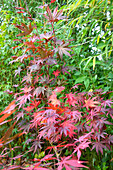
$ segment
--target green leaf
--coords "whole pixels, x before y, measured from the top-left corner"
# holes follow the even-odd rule
[[[95,7],[93,7],[89,12],[86,18],[85,17],[85,22],[84,20],[83,25],[90,17],[93,13],[95,9]]]
[[[113,33],[112,35],[112,47],[113,45]]]
[[[98,49],[102,49],[107,45],[105,43],[101,41],[101,43],[100,41],[97,47]]]
[[[113,80],[113,73],[111,72],[109,72],[108,77],[108,78],[112,78]]]
[[[83,29],[83,35],[82,33],[81,40],[82,40],[86,34],[88,30],[88,27],[85,27],[84,31]]]
[[[90,79],[86,79],[84,80],[84,84],[86,88],[87,89],[88,89],[90,81],[88,80]]]
[[[75,82],[75,84],[78,83],[83,82],[86,78],[86,76],[82,76],[82,77],[77,78]]]
[[[75,75],[80,75],[82,73],[78,71],[73,74]]]
[[[98,44],[100,39],[100,35],[98,35],[97,40],[97,44]]]
[[[108,46],[107,44],[105,49],[106,59],[108,56]]]
[[[89,64],[93,57],[88,57],[86,60],[88,61],[86,62],[85,67],[83,68],[85,70],[89,63]],[[89,58],[89,59],[88,58]],[[88,60],[87,59],[88,59]]]
[[[95,64],[96,56],[94,56],[93,61],[93,71],[95,68]]]

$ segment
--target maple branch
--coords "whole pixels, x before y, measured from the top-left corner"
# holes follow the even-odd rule
[[[61,155],[56,151],[58,150],[54,148],[56,147],[49,141],[51,145],[52,146],[57,158],[58,162],[60,162],[59,156]]]
[[[54,48],[56,48],[56,41],[55,36],[55,32],[53,24],[53,22],[51,22],[52,27],[53,31],[54,39]]]

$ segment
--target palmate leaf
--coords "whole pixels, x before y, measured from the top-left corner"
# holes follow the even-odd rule
[[[36,159],[35,157],[34,161],[38,161],[39,162],[35,164],[34,169],[39,170],[48,170],[50,169],[46,168],[46,166],[52,164],[50,163],[46,163],[47,161],[56,159],[57,158],[52,156],[55,154],[49,154],[45,156],[41,159]],[[43,162],[44,162],[44,163],[43,164]]]
[[[42,86],[38,87],[34,90],[33,96],[36,96],[34,95],[39,96],[41,93],[44,94],[45,89],[46,91],[45,87],[40,87]]]
[[[9,64],[11,64],[15,62],[18,62],[19,59],[22,63],[23,60],[28,58],[32,56],[31,55],[23,54],[22,56],[16,57],[15,56],[16,59],[9,62]],[[12,57],[13,57],[13,56],[12,55]]]
[[[41,75],[39,82],[42,84],[47,84],[49,81],[48,77],[46,77],[45,74],[43,78]]]
[[[50,140],[50,138],[52,142],[55,141],[57,129],[55,126],[55,123],[51,122],[53,123],[50,123],[50,124],[46,126],[46,125],[41,128],[40,129],[39,135],[39,139],[44,138],[42,139]],[[52,139],[51,138],[51,137],[55,139],[54,140]],[[53,136],[53,134],[54,134],[54,135]],[[58,137],[58,136],[57,135],[57,137]]]
[[[20,23],[22,24],[20,25],[13,24],[13,25],[22,31],[24,32],[17,35],[18,36],[26,36],[30,34],[32,32],[33,28],[31,25],[31,23],[30,23],[28,28],[24,23]]]
[[[19,108],[21,108],[21,106],[25,104],[27,101],[28,99],[30,102],[30,97],[32,97],[32,95],[30,94],[24,94],[23,96],[19,96],[16,101],[18,101],[20,102],[16,105],[19,105]]]
[[[36,64],[33,65],[29,67],[30,73],[32,72],[36,72],[35,71],[40,69],[40,66]]]
[[[57,96],[53,91],[52,94],[49,98],[49,101],[51,101],[52,105],[56,106],[61,104],[60,103],[60,102],[57,98]]]
[[[93,142],[93,144],[92,151],[95,147],[96,149],[97,154],[99,151],[103,154],[103,149],[109,149],[104,145],[106,144],[102,144],[104,143],[100,141],[98,142]]]
[[[46,155],[40,160],[41,162],[51,160],[56,159],[56,158],[52,156],[55,154],[49,154],[47,155]]]
[[[88,145],[92,142],[87,142],[87,140],[84,140],[84,141],[80,143],[77,147],[74,148],[74,152],[73,153],[77,152],[78,161],[80,159],[81,155],[81,150],[79,149],[83,149],[82,150],[88,147],[90,146]]]
[[[87,133],[86,134],[79,137],[78,142],[86,141],[86,140],[92,136],[93,130],[91,132]]]
[[[48,170],[50,169],[46,168],[46,166],[52,164],[47,162],[47,161],[56,159],[57,158],[53,157],[53,154],[49,154],[45,156],[43,157],[45,158],[40,159],[34,158],[34,162],[35,161],[39,162],[34,164],[34,168],[31,170],[36,170],[34,169],[39,170]],[[32,169],[29,169],[30,167],[27,168],[30,170]],[[44,162],[44,163],[43,164],[43,162]]]
[[[27,76],[24,76],[22,81],[23,83],[23,81],[30,82],[31,84],[32,78],[31,74],[27,74]]]
[[[48,5],[46,11],[48,15],[44,14],[44,16],[48,21],[49,22],[57,22],[59,20],[64,18],[64,16],[62,16],[63,12],[63,10],[59,11],[60,12],[56,12],[58,11],[58,5],[54,10],[52,15],[52,13],[49,7]]]
[[[70,112],[70,113],[73,118],[73,120],[77,120],[75,121],[79,120],[80,122],[80,120],[82,116],[81,117],[81,112],[77,111],[74,111]]]
[[[35,99],[35,101],[31,101],[30,106],[27,106],[26,108],[22,108],[26,111],[29,112],[35,108],[36,109],[41,102],[42,101],[38,101],[38,103]]]
[[[70,93],[68,94],[66,94],[66,99],[69,99],[65,102],[68,103],[70,104],[68,105],[76,106],[74,105],[79,103],[78,102],[74,95],[75,94]]]
[[[64,121],[62,124],[61,122],[59,130],[60,135],[64,135],[65,136],[69,135],[70,138],[73,137],[74,134],[77,134],[73,131],[77,128],[73,125],[73,120],[66,120],[68,121]]]
[[[96,120],[96,128],[97,126],[100,130],[102,128],[104,124],[113,125],[113,123],[112,123],[106,120],[108,119],[103,117],[100,119]]]
[[[32,145],[31,150],[32,148],[34,152],[32,153],[36,153],[36,152],[40,150],[38,149],[42,149],[42,146],[41,145],[45,142],[41,142],[38,138],[33,140],[35,141],[31,143],[33,144]],[[30,140],[30,139],[29,138],[29,140]]]
[[[87,100],[85,100],[85,105],[83,106],[87,108],[87,109],[96,107],[99,103],[100,105],[99,101],[93,101],[98,97],[93,97],[92,99],[90,98]]]
[[[55,88],[53,92],[55,93],[58,92],[58,93],[64,90],[66,88],[62,86]]]
[[[37,83],[39,81],[39,77],[43,75],[43,73],[39,75],[38,73],[34,78],[34,83]],[[38,64],[37,63],[37,65],[38,65]]]
[[[109,135],[108,140],[107,138],[107,142],[110,144],[111,142],[113,145],[113,135]]]
[[[56,146],[57,145],[53,146],[55,145],[51,146],[49,146],[45,149],[47,150],[50,149],[50,150],[54,148],[54,149],[63,147],[63,148],[68,146],[69,144],[65,144],[67,145],[63,144],[67,142],[65,141],[61,143]],[[73,146],[75,144],[71,144],[69,145]]]
[[[17,122],[21,117],[23,120],[24,115],[23,111],[20,112],[14,117],[17,118]]]
[[[73,51],[68,47],[69,43],[64,43],[63,41],[59,41],[56,43],[60,45],[56,48],[54,50],[55,54],[57,51],[62,59],[64,53],[66,55],[70,57],[71,57],[70,53],[67,51]]]
[[[95,136],[98,140],[99,142],[101,138],[105,138],[105,134],[106,135],[108,134],[104,132],[100,133],[101,132],[96,132]]]
[[[27,106],[26,108],[22,108],[26,111],[29,112],[34,109],[34,106]]]
[[[43,39],[47,40],[45,41],[47,42],[53,38],[52,33],[53,32],[47,32],[49,33],[40,34],[40,38]]]
[[[25,87],[20,90],[23,90],[23,93],[29,93],[32,89],[30,85],[29,89],[26,85]]]
[[[51,50],[46,50],[45,48],[41,47],[42,48],[39,47],[37,51],[38,51],[39,55],[37,56],[40,57],[42,59],[46,59],[50,57],[53,57],[53,51]]]
[[[14,76],[15,78],[18,73],[20,76],[21,69],[22,71],[21,67],[18,67],[17,71],[16,69],[15,72],[15,76]]]
[[[30,51],[28,50],[33,50],[31,51],[35,52],[36,48],[33,41],[29,41],[31,42],[27,42],[23,43],[27,46],[28,46],[28,47],[25,52]]]
[[[61,72],[58,70],[55,71],[54,70],[52,74],[54,74],[56,78],[59,74]]]
[[[112,100],[108,100],[110,99],[106,100],[101,104],[105,107],[108,106],[111,108],[112,103],[113,104]]]
[[[76,159],[71,158],[73,159],[69,159],[72,157],[70,156],[66,157],[61,158],[61,160],[63,160],[56,164],[59,165],[58,168],[58,170],[62,170],[65,166],[66,170],[71,170],[70,166],[73,166],[73,168],[88,168],[85,166],[81,164],[85,162],[84,161],[80,161]]]
[[[75,70],[74,67],[70,66],[72,67],[66,66],[65,67],[65,63],[62,67],[61,72],[62,70],[63,74],[68,73],[66,74],[72,75],[66,70]]]

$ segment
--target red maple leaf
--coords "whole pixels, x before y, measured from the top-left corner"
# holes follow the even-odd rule
[[[58,48],[55,48],[54,52],[55,50],[55,54],[57,51],[62,59],[64,53],[66,55],[70,57],[71,57],[70,53],[67,51],[73,51],[68,47],[69,43],[65,43],[64,41],[58,41],[57,44],[59,44]]]
[[[18,101],[20,102],[16,105],[19,105],[19,108],[27,102],[28,99],[29,101],[31,96],[32,98],[32,95],[30,94],[24,94],[23,96],[19,96],[17,99],[17,101]]]
[[[52,33],[53,32],[47,32],[49,33],[40,34],[40,38],[43,39],[47,40],[45,41],[47,42],[53,38]]]
[[[32,56],[25,54],[23,54],[23,55],[18,57],[16,56],[12,56],[12,58],[16,58],[16,59],[9,62],[9,64],[11,64],[18,61],[19,59],[22,63],[23,59],[26,59]]]
[[[65,136],[69,135],[69,137],[71,137],[75,134],[74,130],[77,128],[72,124],[73,122],[73,120],[66,120],[68,121],[63,121],[65,122],[61,123],[60,127],[61,126],[59,129],[60,135],[64,134]]]
[[[43,158],[41,159],[36,159],[35,157],[35,161],[38,161],[38,163],[36,163],[34,169],[39,170],[50,170],[47,168],[39,166],[41,165],[41,162],[45,162],[49,160],[53,160],[57,158],[53,157],[53,154],[49,154],[47,155]],[[45,164],[46,166],[46,163]]]
[[[74,95],[75,94],[70,93],[68,94],[66,94],[66,99],[69,99],[65,102],[68,103],[70,104],[68,105],[76,106],[74,105],[79,103],[78,102]]]
[[[104,144],[100,141],[98,142],[93,142],[93,144],[92,151],[95,147],[96,149],[97,154],[98,152],[99,150],[103,155],[103,149],[109,149],[104,145],[106,144]]]
[[[28,106],[25,108],[23,109],[29,112],[30,111],[34,109],[34,108],[38,108],[36,107],[42,102],[40,101],[37,102],[35,98],[35,101],[31,101],[30,106]]]
[[[22,91],[23,89],[24,93],[29,93],[32,89],[30,86],[29,89],[26,85],[25,87],[21,89]]]
[[[13,24],[13,25],[22,31],[24,31],[16,36],[26,36],[30,34],[32,32],[33,28],[31,25],[31,23],[30,23],[28,28],[24,23],[20,23],[22,24],[20,25]]]
[[[90,98],[87,100],[85,100],[85,105],[84,105],[88,110],[88,108],[92,108],[96,107],[99,103],[98,101],[93,101],[98,97],[93,97],[92,99]]]
[[[15,76],[14,76],[15,78],[18,73],[20,76],[21,69],[22,71],[21,67],[18,67],[17,71],[16,69],[15,72]]]
[[[37,83],[39,79],[39,77],[43,75],[43,73],[39,75],[37,74],[34,79],[35,80],[34,83]]]
[[[27,42],[23,43],[27,46],[28,46],[28,47],[25,52],[30,51],[28,50],[32,50],[34,52],[36,48],[33,41],[29,41],[31,42]]]
[[[56,92],[60,92],[66,88],[62,86],[59,86],[61,87],[57,87],[56,90],[55,88],[53,92],[56,93]]]
[[[60,71],[58,70],[54,71],[53,73],[55,76],[56,77],[59,75]]]
[[[22,81],[23,83],[23,81],[30,82],[31,84],[32,78],[31,74],[27,74],[27,76],[24,76]]]
[[[34,90],[33,95],[34,97],[36,94],[37,98],[41,93],[44,94],[45,89],[46,91],[45,87],[42,87],[40,86],[38,87]]]
[[[53,92],[49,99],[50,102],[51,100],[51,103],[55,106],[60,105],[60,101],[57,99],[57,95]]]
[[[34,109],[34,106],[27,106],[26,108],[22,108],[26,111],[29,112]]]
[[[51,0],[51,3],[53,3],[57,0]]]
[[[63,14],[63,10],[62,10],[58,12],[58,5],[54,10],[52,15],[52,13],[49,7],[48,5],[46,11],[48,15],[44,14],[44,17],[50,22],[57,22],[59,20],[65,18],[61,15]]]
[[[85,140],[81,143],[75,148],[73,153],[77,152],[77,156],[79,160],[81,156],[81,150],[79,149],[84,149],[88,147],[90,146],[88,145],[92,142],[85,142],[88,140]]]
[[[69,156],[67,157],[60,158],[62,159],[62,161],[57,163],[58,166],[59,164],[58,169],[58,170],[62,170],[65,166],[66,170],[71,170],[70,167],[71,166],[72,166],[76,168],[82,167],[83,168],[88,168],[80,163],[84,163],[84,161],[80,161],[75,159],[70,159],[71,156]]]

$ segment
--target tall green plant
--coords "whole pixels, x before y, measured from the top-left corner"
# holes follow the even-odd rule
[[[69,20],[65,22],[68,26],[67,33],[68,37],[72,37],[76,40],[72,41],[74,42],[72,45],[74,51],[73,58],[75,58],[75,62],[73,59],[73,64],[76,64],[79,68],[80,74],[74,76],[77,78],[76,82],[84,82],[86,88],[91,89],[99,88],[103,88],[106,90],[111,90],[112,88],[113,73],[112,75],[113,67],[113,62],[112,58],[113,50],[113,33],[112,29],[113,23],[113,14],[112,5],[113,5],[112,1],[100,0],[78,0],[72,1],[74,0],[68,0],[66,3],[68,4],[63,6],[62,5],[61,9],[63,8],[66,12],[66,14]],[[77,79],[82,75],[82,79]],[[86,79],[87,76],[87,81]]]

